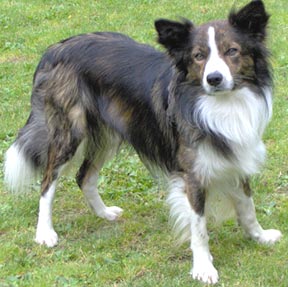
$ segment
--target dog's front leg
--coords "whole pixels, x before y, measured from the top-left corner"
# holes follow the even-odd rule
[[[232,199],[234,203],[237,215],[238,221],[248,236],[262,244],[273,244],[278,241],[279,241],[282,236],[281,231],[273,229],[264,230],[259,223],[257,219],[256,214],[254,203],[252,197],[252,192],[250,188],[248,180],[243,181],[239,192],[232,193]]]
[[[192,234],[191,239],[191,247],[193,254],[193,266],[191,272],[192,277],[199,280],[209,284],[214,284],[218,282],[218,273],[213,264],[213,258],[209,251],[209,247],[208,243],[209,239],[207,232],[206,225],[206,220],[204,215],[200,215],[195,212],[192,212],[191,229]]]
[[[209,238],[206,225],[205,210],[205,192],[197,183],[191,175],[187,181],[187,194],[189,202],[192,208],[191,215],[191,247],[193,254],[193,266],[191,272],[192,277],[206,283],[210,284],[214,284],[218,282],[218,273],[213,264],[213,258],[210,252],[209,247]]]

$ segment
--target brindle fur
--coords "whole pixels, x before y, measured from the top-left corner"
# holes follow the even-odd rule
[[[184,174],[188,185],[187,192],[192,206],[200,213],[204,213],[204,195],[199,191],[203,189],[193,171],[193,158],[195,148],[205,139],[210,140],[223,156],[234,157],[225,139],[202,127],[191,118],[196,96],[202,88],[201,83],[205,61],[196,62],[194,57],[196,52],[209,53],[204,43],[208,41],[204,33],[207,25],[213,25],[221,35],[227,33],[227,25],[235,25],[235,30],[229,28],[230,34],[222,38],[226,41],[220,46],[226,47],[230,41],[241,43],[238,33],[240,27],[235,13],[231,13],[228,21],[217,21],[196,28],[187,19],[182,23],[159,20],[156,23],[160,43],[168,49],[168,55],[159,52],[149,46],[137,43],[126,36],[116,33],[92,33],[72,37],[50,47],[41,60],[35,73],[32,97],[32,111],[26,126],[19,132],[18,141],[24,140],[21,136],[32,130],[39,135],[26,144],[26,153],[32,160],[34,165],[43,169],[42,194],[47,191],[51,182],[57,178],[61,167],[72,158],[81,142],[86,141],[84,160],[77,174],[77,181],[80,187],[98,157],[106,150],[114,139],[120,139],[118,145],[124,140],[132,145],[143,160],[159,167],[167,172],[180,172]],[[239,87],[244,84],[254,86],[260,72],[267,84],[271,79],[265,58],[266,50],[261,45],[260,54],[251,54],[251,47],[242,52],[241,62],[229,63],[233,73],[242,75],[236,83]]]

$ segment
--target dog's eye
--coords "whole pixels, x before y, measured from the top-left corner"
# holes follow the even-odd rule
[[[199,52],[195,54],[194,55],[194,59],[199,62],[204,60],[205,59],[205,55],[203,53]]]
[[[239,51],[237,48],[229,48],[225,53],[226,56],[228,56],[232,57],[237,55]]]

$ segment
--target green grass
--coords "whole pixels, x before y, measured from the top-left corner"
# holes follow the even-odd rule
[[[165,203],[165,193],[150,176],[133,152],[124,149],[104,170],[100,182],[100,189],[107,204],[115,204],[124,208],[123,217],[116,223],[107,222],[98,218],[89,210],[74,180],[67,178],[60,182],[54,206],[54,226],[60,237],[59,245],[51,250],[33,242],[37,217],[39,193],[35,192],[21,197],[15,197],[7,192],[3,185],[3,174],[2,170],[4,153],[15,137],[19,128],[23,126],[29,114],[31,85],[34,70],[45,48],[56,41],[75,34],[93,31],[119,31],[127,34],[139,41],[155,45],[154,19],[164,17],[175,19],[179,16],[190,18],[197,24],[223,16],[230,7],[232,1],[199,1],[136,0],[120,1],[86,1],[80,0],[52,1],[0,0],[1,13],[0,20],[0,165],[0,286],[126,286],[203,286],[188,276],[191,265],[191,255],[188,245],[176,246],[168,226],[168,209]],[[280,228],[284,235],[282,241],[272,247],[262,246],[244,238],[240,229],[231,222],[219,228],[212,228],[210,235],[211,250],[221,277],[218,286],[265,287],[288,287],[288,223],[288,153],[287,120],[288,109],[287,86],[288,56],[287,39],[288,35],[287,0],[266,0],[266,7],[272,15],[269,36],[269,45],[272,51],[275,77],[274,117],[265,135],[268,152],[267,163],[261,174],[253,179],[253,185],[259,221],[266,227]],[[237,7],[247,2],[238,0]]]

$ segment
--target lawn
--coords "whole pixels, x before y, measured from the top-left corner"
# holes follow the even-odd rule
[[[127,34],[136,40],[156,46],[153,21],[157,18],[176,18],[181,16],[191,19],[196,25],[212,19],[225,17],[231,6],[231,1],[226,0],[220,1],[210,0],[204,1],[130,0],[124,1],[42,0],[0,0],[0,139],[0,287],[17,286],[113,286],[117,287],[152,286],[174,287],[179,286],[203,286],[203,284],[193,281],[188,274],[191,266],[191,254],[188,243],[180,247],[176,245],[168,223],[168,208],[165,202],[166,193],[158,182],[149,175],[132,150],[127,148],[122,150],[113,161],[106,166],[100,178],[100,189],[107,204],[117,205],[125,209],[122,218],[114,224],[97,218],[86,205],[83,197],[73,178],[63,178],[59,184],[54,207],[54,226],[60,237],[58,246],[51,249],[38,245],[33,241],[37,219],[39,192],[35,191],[25,195],[16,197],[9,193],[3,185],[3,163],[4,153],[15,137],[19,128],[23,126],[29,114],[32,77],[37,64],[46,47],[62,39],[76,34],[94,31],[118,31]],[[210,244],[215,264],[221,274],[218,286],[229,287],[288,287],[288,138],[287,134],[288,102],[287,74],[288,70],[288,33],[288,0],[266,0],[265,4],[271,16],[268,45],[271,49],[275,83],[274,96],[274,116],[264,137],[268,152],[267,162],[261,173],[252,181],[259,220],[264,227],[280,229],[284,235],[281,242],[272,247],[261,246],[245,238],[236,224],[232,221],[217,228],[210,226]],[[242,0],[237,2],[237,6],[248,3]]]

